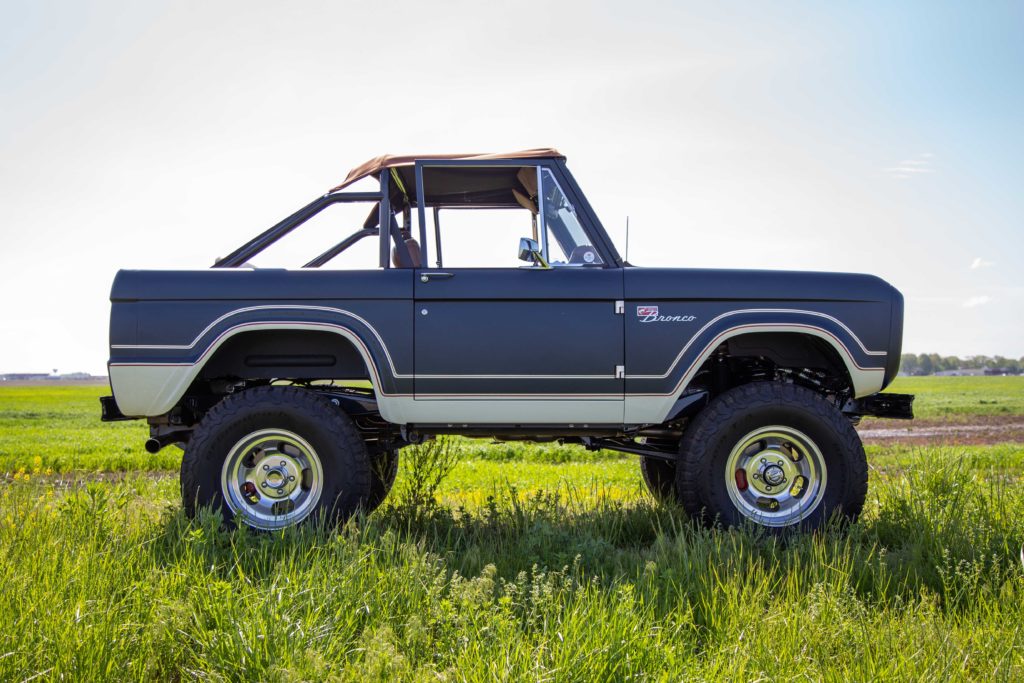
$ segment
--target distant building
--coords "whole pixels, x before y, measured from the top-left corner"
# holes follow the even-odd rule
[[[47,379],[50,375],[46,373],[9,373],[7,374],[0,375],[0,381],[30,381]]]
[[[47,377],[47,379],[60,381],[65,380],[86,380],[95,379],[95,377],[88,373],[82,372],[74,372],[72,373],[67,373],[60,375],[51,375]]]
[[[934,376],[981,376],[989,374],[985,368],[958,368],[956,369],[939,371],[934,373]]]
[[[62,382],[90,382],[103,381],[108,380],[106,376],[100,376],[92,375],[87,372],[73,372],[64,374],[36,373],[12,373],[0,374],[0,382],[32,382],[39,381]]]

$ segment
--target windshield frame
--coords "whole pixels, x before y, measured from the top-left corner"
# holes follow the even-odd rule
[[[622,261],[607,234],[561,159],[462,160],[424,158],[415,161],[415,191],[419,238],[424,268],[429,268],[430,259],[427,245],[428,229],[433,230],[433,226],[428,226],[426,214],[428,206],[432,209],[453,208],[457,206],[468,209],[476,207],[455,204],[443,205],[427,204],[424,199],[424,169],[442,167],[533,167],[537,168],[538,202],[542,201],[539,191],[543,170],[549,171],[558,188],[573,208],[580,226],[601,258],[603,268],[622,267]],[[538,223],[542,252],[546,258],[548,253],[547,232],[543,217],[544,213],[540,204],[538,210]]]

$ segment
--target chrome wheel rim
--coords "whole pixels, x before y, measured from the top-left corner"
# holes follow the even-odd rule
[[[763,526],[780,527],[793,525],[808,517],[819,505],[824,494],[827,477],[823,456],[816,443],[802,432],[791,427],[774,425],[756,429],[740,439],[728,456],[724,473],[726,486],[731,501],[743,516]]]
[[[308,516],[316,506],[322,494],[323,478],[321,462],[315,450],[308,442],[298,435],[283,429],[267,429],[254,432],[240,439],[229,451],[222,469],[221,486],[226,502],[236,517],[249,526],[264,530],[274,530],[297,524]]]

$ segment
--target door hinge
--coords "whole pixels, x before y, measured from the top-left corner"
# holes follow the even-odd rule
[[[615,379],[624,379],[625,375],[625,370],[624,365],[616,365],[615,368]]]
[[[616,300],[614,303],[615,308],[614,309],[615,314],[619,314],[620,315],[624,314],[624,300]]]

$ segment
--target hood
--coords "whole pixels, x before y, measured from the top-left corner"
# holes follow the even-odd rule
[[[666,299],[716,301],[789,301],[892,302],[894,294],[899,295],[892,286],[877,276],[861,274],[795,271],[720,269],[642,268],[632,267],[626,269],[624,279],[626,299]]]

